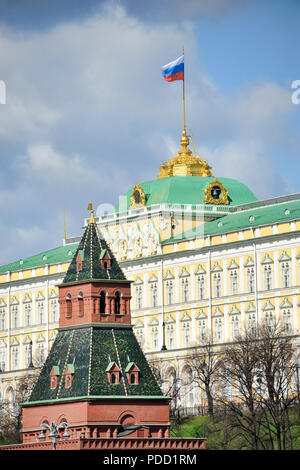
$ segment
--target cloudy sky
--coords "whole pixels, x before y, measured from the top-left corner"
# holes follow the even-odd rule
[[[107,208],[117,203],[119,196],[136,183],[156,179],[159,165],[176,154],[182,130],[182,82],[166,83],[161,76],[161,66],[181,55],[182,45],[185,49],[186,119],[198,153],[213,166],[214,175],[237,178],[247,184],[260,199],[299,192],[300,106],[292,102],[292,82],[300,80],[299,57],[299,30],[300,2],[296,0],[146,0],[84,0],[0,0],[0,80],[6,85],[6,104],[0,104],[0,238],[0,265],[61,245],[63,236],[63,215],[65,207],[67,216],[67,236],[80,236],[88,203],[92,201],[96,207],[102,204]]]

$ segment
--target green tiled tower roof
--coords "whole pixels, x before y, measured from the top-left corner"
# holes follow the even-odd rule
[[[60,329],[44,365],[36,385],[28,403],[61,401],[76,399],[99,399],[116,397],[121,398],[165,398],[130,326],[126,327],[97,326],[93,325],[80,328]],[[108,367],[111,363],[115,363],[121,371],[121,383],[110,384],[107,375]],[[126,370],[129,364],[133,362],[139,367],[139,383],[131,384],[127,381]],[[60,374],[58,378],[58,386],[54,389],[50,388],[50,374],[54,365],[60,362]],[[65,384],[65,372],[71,363],[73,367],[72,373],[74,374],[72,384],[68,389]]]
[[[105,240],[99,231],[93,217],[92,217],[87,226],[67,271],[62,284],[76,283],[80,282],[96,280],[126,280],[126,278]],[[108,270],[100,262],[106,253],[108,254],[111,261],[111,266]],[[77,268],[77,260],[79,254],[82,261],[82,267],[79,271]]]

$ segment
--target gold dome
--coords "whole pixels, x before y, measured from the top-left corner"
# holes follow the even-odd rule
[[[192,155],[192,151],[188,147],[189,143],[189,139],[186,133],[185,128],[182,133],[182,136],[180,141],[181,147],[178,152],[177,156],[170,159],[169,162],[164,162],[160,167],[160,171],[157,177],[158,179],[163,178],[170,176],[185,176],[189,175],[194,176],[204,176],[202,177],[212,176],[211,168],[206,161],[202,160],[199,155]]]

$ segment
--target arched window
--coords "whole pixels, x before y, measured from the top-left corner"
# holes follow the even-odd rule
[[[72,306],[71,295],[69,292],[66,297],[66,313],[68,317],[71,317],[72,315]]]
[[[106,311],[106,293],[105,291],[101,291],[100,294],[100,313],[105,313]]]
[[[84,308],[83,293],[80,291],[78,294],[78,316],[83,316],[84,314]]]
[[[120,314],[120,302],[121,294],[118,290],[115,294],[115,312],[113,313],[117,314]]]
[[[130,382],[131,384],[135,384],[136,380],[136,378],[135,374],[131,374],[130,378]]]

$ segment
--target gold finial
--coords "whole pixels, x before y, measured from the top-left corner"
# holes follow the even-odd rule
[[[90,220],[89,218],[88,224],[95,223],[94,212],[93,208],[92,203],[89,203],[88,206],[88,210],[91,211]]]

